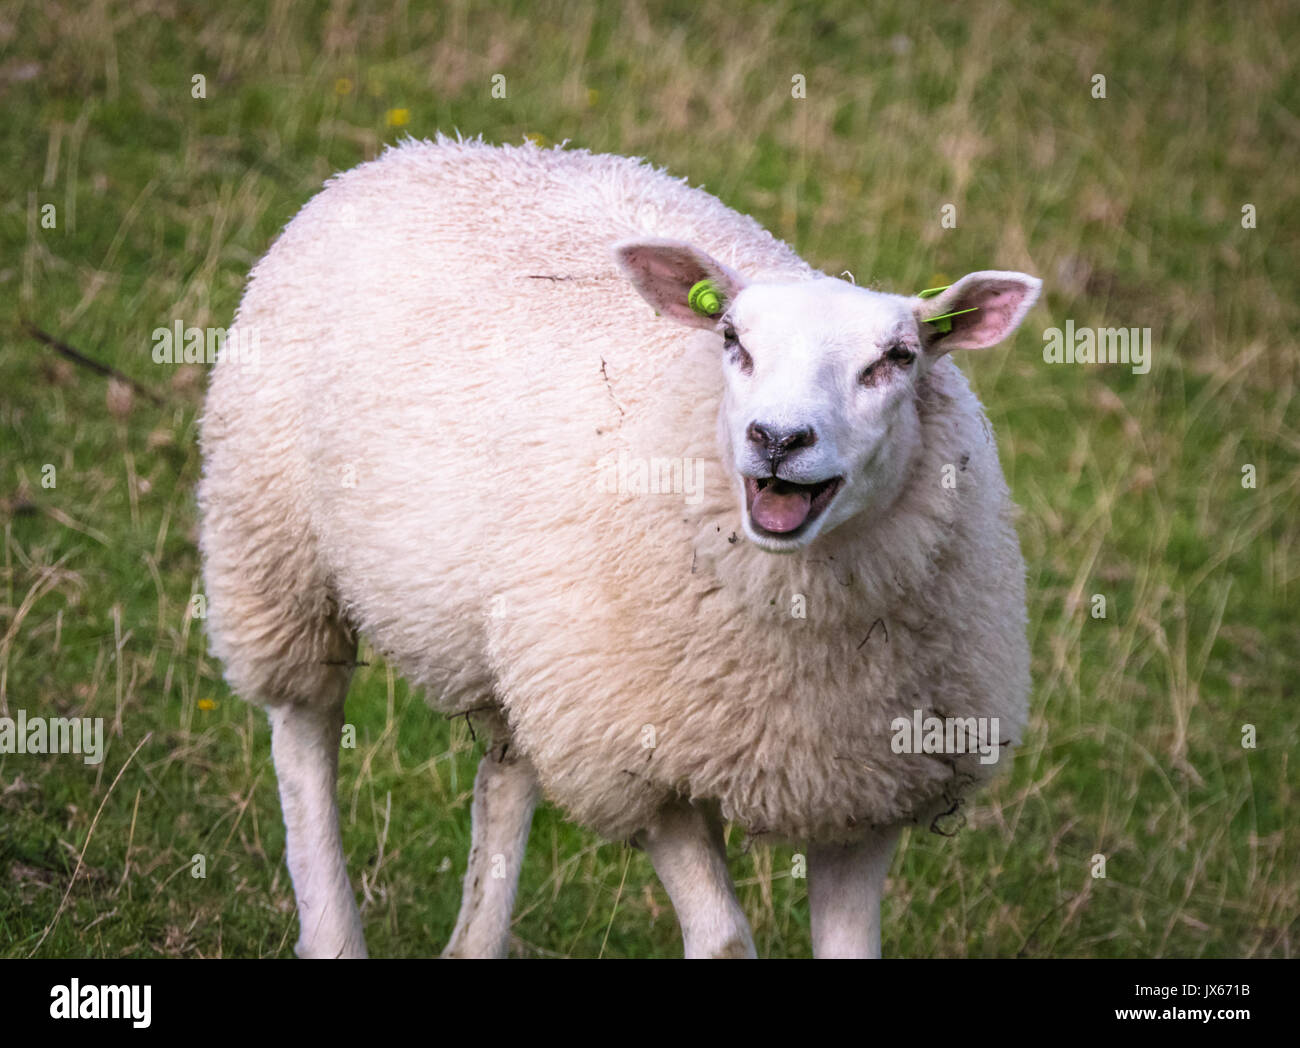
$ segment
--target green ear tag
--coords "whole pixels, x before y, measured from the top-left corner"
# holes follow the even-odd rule
[[[926,319],[924,323],[935,325],[937,331],[944,334],[950,333],[952,329],[952,322],[950,318],[967,313],[977,311],[979,307],[973,307],[963,310],[955,311]],[[953,285],[945,285],[945,286],[923,290],[917,293],[917,298],[926,299],[936,296]]]
[[[695,312],[703,316],[714,316],[721,312],[723,305],[723,297],[714,282],[708,279],[697,281],[690,289],[688,295],[688,305]]]
[[[967,313],[978,311],[978,307],[972,307],[964,310],[955,311],[925,320],[925,323],[936,325],[936,329],[940,332],[945,334],[951,332],[952,328],[952,322],[950,318]]]

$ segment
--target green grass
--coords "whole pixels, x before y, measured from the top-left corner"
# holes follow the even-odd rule
[[[1300,219],[1300,94],[1294,50],[1300,19],[1286,4],[940,5],[922,12],[913,4],[612,4],[593,15],[571,6],[236,4],[234,8],[15,0],[0,12],[0,524],[0,712],[105,717],[109,753],[98,768],[66,756],[0,755],[0,956],[287,956],[297,933],[264,716],[227,693],[188,604],[199,585],[193,497],[203,373],[152,363],[150,331],[171,324],[227,326],[250,266],[326,176],[374,156],[385,141],[456,129],[506,143],[526,135],[648,157],[752,214],[823,270],[897,290],[921,289],[979,268],[1023,269],[1045,278],[1046,296],[1012,343],[962,362],[988,407],[1022,517],[1035,678],[1032,725],[1011,774],[976,798],[957,837],[909,831],[893,867],[883,926],[886,954],[921,956],[1294,956],[1300,949],[1296,792],[1300,435],[1296,404]],[[447,941],[459,901],[476,746],[463,723],[442,720],[372,655],[348,698],[359,746],[342,754],[344,840],[374,955],[435,954]],[[596,839],[543,808],[535,823],[515,920],[516,952],[530,956],[670,956],[681,951],[674,916],[643,854]],[[809,953],[806,881],[791,876],[793,848],[746,847],[732,830],[733,870],[762,955]],[[1151,327],[1153,370],[1044,365],[1041,332],[1070,318],[1078,325]],[[161,394],[165,407],[126,395],[23,333],[24,318]],[[942,205],[956,205],[957,228],[940,226]],[[1106,75],[1107,98],[1092,98],[1092,74]],[[1256,206],[1257,229],[1241,227],[1242,205]],[[1107,619],[1089,615],[1096,593],[1107,597]],[[494,73],[506,75],[507,98],[491,97]],[[791,98],[793,75],[806,76],[807,98]],[[1242,488],[1242,465],[1256,466],[1257,488]],[[1256,726],[1258,748],[1240,745],[1245,723]],[[193,75],[206,76],[206,99],[191,98]],[[191,877],[192,856],[206,856],[207,878]],[[1093,855],[1106,856],[1106,878],[1091,877]]]

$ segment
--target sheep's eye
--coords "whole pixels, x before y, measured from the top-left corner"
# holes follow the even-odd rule
[[[724,348],[730,361],[737,364],[745,375],[752,372],[753,364],[752,358],[740,343],[733,327],[728,324],[724,329]]]
[[[863,386],[872,387],[881,383],[891,371],[903,368],[911,364],[915,358],[915,353],[908,349],[903,344],[895,344],[881,357],[865,368],[859,376],[859,381]]]

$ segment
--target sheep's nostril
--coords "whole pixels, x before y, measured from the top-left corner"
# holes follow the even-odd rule
[[[816,432],[810,427],[783,430],[773,426],[755,422],[750,424],[747,430],[748,439],[766,450],[772,455],[783,455],[793,450],[814,445],[817,440]]]
[[[817,439],[815,432],[811,427],[805,427],[786,434],[782,439],[782,445],[785,450],[807,447],[814,445]]]

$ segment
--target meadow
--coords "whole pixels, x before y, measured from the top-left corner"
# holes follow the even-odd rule
[[[1300,413],[1296,410],[1300,212],[1300,14],[1285,2],[1044,4],[778,3],[442,4],[9,0],[0,15],[0,527],[0,714],[104,718],[106,754],[97,766],[70,755],[0,754],[0,956],[290,956],[297,932],[265,716],[230,693],[204,641],[194,499],[205,366],[154,362],[156,328],[228,326],[250,268],[321,182],[405,137],[447,132],[643,156],[753,215],[821,270],[894,291],[935,287],[974,269],[1017,269],[1043,277],[1045,295],[1012,341],[960,362],[987,408],[1021,517],[1035,683],[1030,727],[1012,768],[940,833],[910,828],[892,867],[883,920],[887,957],[1290,957],[1300,953],[1300,833],[1296,825],[1300,625]],[[428,956],[446,944],[460,900],[474,768],[482,747],[463,720],[444,719],[367,649],[347,703],[358,744],[341,755],[343,835],[372,956]],[[517,904],[512,952],[523,957],[667,957],[681,953],[675,916],[643,852],[589,835],[546,806],[537,814]],[[807,880],[793,876],[795,847],[769,847],[730,830],[732,870],[761,956],[808,956]],[[1045,331],[1065,326],[1151,329],[1151,368],[1044,361]],[[106,376],[50,344],[50,339],[116,372]]]

